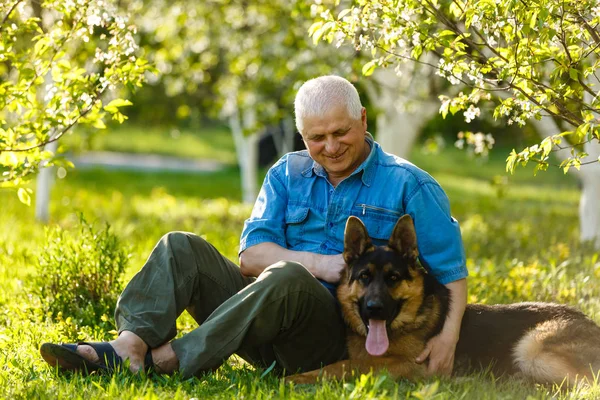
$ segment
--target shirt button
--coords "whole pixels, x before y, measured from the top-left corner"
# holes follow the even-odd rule
[[[329,224],[330,229],[332,226],[333,228],[333,224],[331,221]]]

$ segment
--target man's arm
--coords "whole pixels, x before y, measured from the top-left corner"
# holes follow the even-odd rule
[[[271,242],[264,242],[248,248],[241,253],[239,258],[241,273],[247,276],[257,276],[267,267],[281,260],[297,262],[301,264],[316,277],[322,280],[332,283],[338,283],[341,273],[345,265],[342,255],[323,255],[307,252],[289,250]]]
[[[438,335],[430,339],[422,353],[417,357],[416,362],[421,364],[429,357],[428,372],[431,374],[451,375],[453,369],[455,348],[459,338],[461,324],[467,301],[467,280],[464,278],[444,285],[450,290],[450,306],[448,314],[442,330]]]

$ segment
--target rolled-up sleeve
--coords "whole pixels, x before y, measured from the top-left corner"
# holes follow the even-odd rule
[[[268,172],[265,178],[250,217],[245,221],[244,228],[241,235],[239,253],[240,255],[245,249],[264,242],[271,242],[286,248],[285,227],[285,210],[287,202],[287,190],[280,171],[285,169],[285,162],[280,162],[273,166]]]
[[[446,284],[467,277],[466,258],[458,221],[451,216],[448,198],[438,183],[432,180],[419,183],[407,201],[405,210],[413,219],[417,236],[418,248],[420,254],[419,258],[422,265],[443,284]]]

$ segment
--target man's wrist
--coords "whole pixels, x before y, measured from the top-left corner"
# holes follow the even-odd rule
[[[309,271],[317,278],[321,278],[321,255],[320,255],[316,253],[308,253],[309,257]]]
[[[448,338],[452,338],[457,343],[460,335],[460,328],[456,328],[452,326],[449,327],[447,323],[442,330],[441,334],[447,337]]]

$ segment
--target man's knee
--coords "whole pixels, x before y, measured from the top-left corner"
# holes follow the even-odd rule
[[[315,277],[301,264],[293,261],[280,261],[266,268],[260,275],[258,279],[267,281],[272,284],[280,286],[301,285],[310,285],[319,284]]]
[[[180,274],[187,276],[195,271],[200,267],[206,267],[205,263],[198,262],[198,257],[210,251],[211,244],[199,236],[192,233],[180,231],[173,231],[164,235],[160,240],[156,254],[162,261],[156,265],[175,270]]]
[[[194,245],[206,245],[209,243],[199,236],[189,232],[179,231],[171,231],[164,235],[159,241],[165,243],[170,247],[178,247]]]

